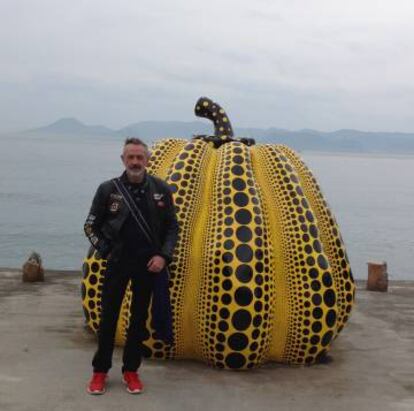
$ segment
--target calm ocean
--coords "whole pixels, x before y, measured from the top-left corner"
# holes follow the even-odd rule
[[[32,250],[40,252],[46,268],[65,269],[79,269],[88,245],[83,233],[83,224],[94,193],[99,183],[123,172],[119,157],[122,139],[106,138],[66,137],[0,136],[0,267],[20,267]],[[366,278],[367,261],[387,260],[390,279],[414,280],[414,183],[414,156],[395,156],[306,153],[301,155],[316,175],[327,199],[339,223],[356,278]]]

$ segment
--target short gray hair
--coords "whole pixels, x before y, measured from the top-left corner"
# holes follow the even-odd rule
[[[137,137],[128,137],[125,139],[124,146],[129,145],[129,144],[140,145],[144,147],[149,158],[151,154],[147,144],[144,141]]]

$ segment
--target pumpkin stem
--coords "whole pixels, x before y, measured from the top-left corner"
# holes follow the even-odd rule
[[[206,97],[201,97],[197,102],[195,108],[195,116],[206,118],[213,121],[215,130],[214,136],[226,139],[234,136],[233,130],[229,119],[223,108],[219,104],[215,103],[210,99]]]
[[[213,121],[215,129],[215,136],[203,135],[197,135],[192,137],[195,139],[201,139],[206,142],[211,142],[217,148],[226,143],[231,142],[240,142],[248,146],[251,146],[255,144],[255,140],[251,138],[235,138],[231,124],[224,110],[221,106],[214,102],[210,98],[202,97],[196,102],[195,111],[196,116],[206,118]]]

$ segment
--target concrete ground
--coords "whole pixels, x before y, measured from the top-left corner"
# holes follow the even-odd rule
[[[20,273],[16,270],[0,269],[0,411],[59,410],[63,411],[112,410],[192,410],[336,410],[414,410],[414,282],[393,283],[388,293],[366,292],[359,283],[357,303],[350,322],[333,346],[330,363],[307,367],[291,367],[272,364],[249,372],[233,372],[211,369],[201,363],[189,361],[146,361],[142,368],[142,376],[147,390],[142,395],[134,396],[126,393],[120,379],[120,350],[116,351],[107,393],[102,396],[89,396],[84,389],[91,372],[90,361],[96,345],[95,338],[84,326],[80,298],[80,274],[75,272],[46,272],[46,283],[27,284],[21,282]]]

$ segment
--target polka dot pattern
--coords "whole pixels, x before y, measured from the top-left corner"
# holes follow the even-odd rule
[[[268,349],[272,319],[269,311],[274,299],[274,283],[271,279],[271,269],[269,255],[269,241],[262,211],[260,197],[254,180],[249,151],[245,145],[235,142],[225,144],[217,150],[217,161],[215,171],[213,195],[214,201],[208,224],[204,261],[205,265],[205,280],[202,285],[199,312],[203,319],[199,324],[203,342],[202,355],[208,363],[220,368],[251,368],[261,363]],[[255,356],[249,358],[253,351]]]
[[[207,139],[189,140],[163,139],[154,145],[148,171],[166,180],[172,189],[180,227],[179,241],[170,268],[170,288],[176,344],[171,349],[156,339],[148,318],[145,355],[156,359],[181,358],[201,359],[215,367],[229,369],[250,369],[269,360],[293,364],[311,364],[317,362],[330,348],[331,344],[348,319],[354,299],[354,282],[338,227],[314,177],[297,155],[287,147],[271,145],[248,146],[239,141],[230,139],[218,146]],[[102,285],[107,261],[97,259],[94,253],[89,253],[83,264],[82,303],[87,323],[96,332],[99,327]],[[116,334],[116,344],[124,344],[129,323],[132,294],[128,287],[122,306]],[[217,126],[225,128],[224,114],[216,107]]]
[[[304,192],[309,203],[313,209],[319,224],[318,225],[324,249],[332,269],[332,274],[333,286],[337,295],[338,316],[337,321],[337,332],[343,328],[349,317],[355,297],[355,287],[352,273],[342,237],[341,237],[338,225],[327,203],[315,178],[312,173],[296,153],[288,147],[280,145],[279,150],[286,156],[296,169]],[[322,278],[324,284],[330,285],[331,278],[326,276]]]
[[[251,150],[256,159],[255,164],[263,165],[259,170],[257,178],[262,182],[269,182],[264,191],[267,205],[267,211],[277,226],[274,232],[279,238],[279,253],[273,253],[276,267],[280,270],[276,278],[285,282],[284,295],[279,298],[283,305],[275,304],[275,317],[285,317],[283,351],[279,354],[283,362],[298,364],[310,364],[317,361],[318,355],[326,350],[320,342],[325,334],[334,330],[335,321],[327,321],[326,316],[330,308],[336,314],[335,293],[329,284],[322,281],[323,276],[332,278],[329,262],[323,250],[316,217],[313,210],[307,202],[299,182],[298,176],[291,162],[274,145],[256,146]],[[273,358],[271,352],[268,358]]]
[[[224,110],[216,103],[205,97],[201,97],[198,101],[195,108],[195,114],[200,117],[204,117],[209,119],[213,122],[215,130],[215,135],[223,142],[231,142],[233,135],[233,130],[229,120]]]

